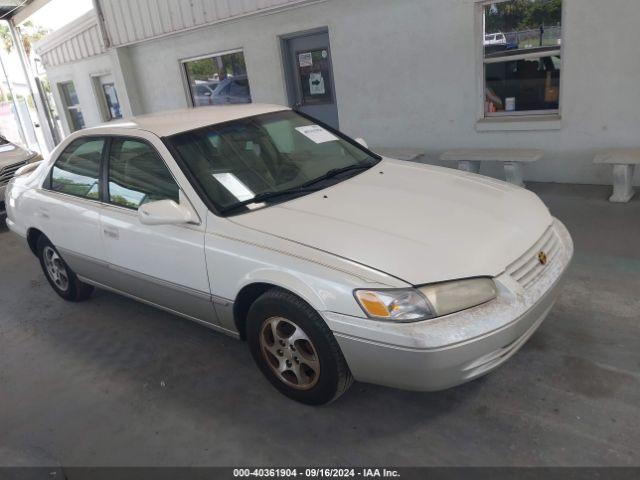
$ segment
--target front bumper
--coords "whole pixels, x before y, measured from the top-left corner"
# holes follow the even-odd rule
[[[573,253],[573,244],[567,229],[555,219],[552,229],[560,244],[552,260],[538,277],[523,289],[507,271],[495,279],[499,289],[498,298],[486,304],[455,314],[418,323],[398,324],[361,319],[333,313],[324,313],[324,317],[334,333],[353,375],[356,380],[410,390],[431,391],[446,389],[486,374],[506,361],[529,339],[541,324],[553,306],[558,296]]]

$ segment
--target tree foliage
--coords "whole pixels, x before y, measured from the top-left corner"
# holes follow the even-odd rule
[[[511,1],[489,5],[486,9],[486,32],[505,32],[538,29],[541,25],[548,26],[556,26],[561,24],[561,18],[562,0],[509,0]]]
[[[27,56],[30,56],[32,49],[32,45],[43,38],[50,33],[50,30],[41,26],[34,25],[31,21],[25,21],[19,28],[23,41],[23,46]],[[13,39],[9,27],[5,22],[0,25],[0,41],[7,53],[11,52],[14,46]]]

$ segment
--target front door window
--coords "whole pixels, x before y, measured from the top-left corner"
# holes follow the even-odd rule
[[[110,203],[127,208],[136,209],[143,204],[155,201],[169,199],[179,203],[179,188],[165,164],[153,148],[145,142],[132,139],[115,139],[111,145],[109,159],[109,172],[108,191]]]

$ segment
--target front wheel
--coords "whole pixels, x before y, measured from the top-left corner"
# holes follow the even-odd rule
[[[352,377],[341,351],[332,333],[317,312],[309,305],[297,297],[283,290],[274,289],[267,292],[257,299],[248,312],[247,337],[252,356],[264,375],[280,392],[299,402],[312,405],[321,405],[333,401],[345,392],[352,383]]]

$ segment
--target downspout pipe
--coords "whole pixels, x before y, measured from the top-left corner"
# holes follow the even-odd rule
[[[112,44],[109,37],[105,22],[102,8],[100,0],[92,0],[94,10],[98,19],[98,23],[102,38],[106,49],[110,48]]]

